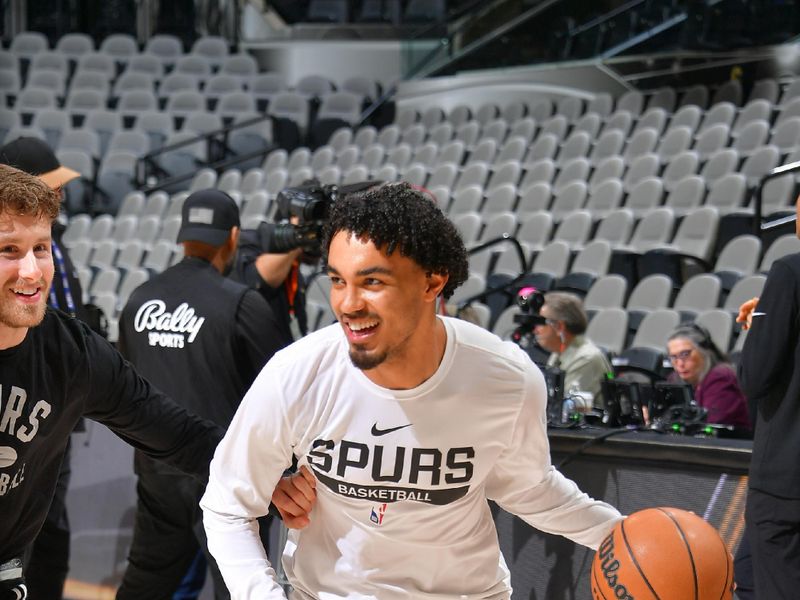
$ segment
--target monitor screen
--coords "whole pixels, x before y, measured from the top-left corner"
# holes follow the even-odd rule
[[[564,395],[564,387],[565,375],[564,371],[556,367],[545,367],[543,371],[547,388],[547,422],[553,424],[561,423],[561,414]]]
[[[665,382],[661,381],[654,384],[653,393],[648,406],[649,422],[659,420],[673,421],[675,414],[679,416],[689,414],[694,403],[693,389],[689,384]]]
[[[642,383],[637,381],[615,380],[606,379],[601,382],[604,406],[603,424],[610,427],[619,427],[631,425],[644,425],[644,420],[642,405]]]

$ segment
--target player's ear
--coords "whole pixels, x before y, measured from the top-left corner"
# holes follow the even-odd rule
[[[426,288],[425,293],[426,297],[433,301],[441,294],[449,278],[448,274],[428,273],[426,276]]]

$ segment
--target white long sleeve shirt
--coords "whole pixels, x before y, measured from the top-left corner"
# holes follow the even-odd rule
[[[613,507],[590,498],[551,466],[545,419],[546,391],[542,374],[521,349],[476,326],[444,317],[447,335],[445,354],[434,376],[411,390],[390,390],[376,385],[350,363],[346,339],[338,324],[309,335],[273,357],[250,388],[213,459],[208,487],[201,502],[209,544],[234,600],[284,598],[258,538],[256,517],[266,514],[272,491],[293,454],[316,474],[318,498],[308,528],[291,532],[282,560],[298,599],[507,599],[510,595],[508,572],[501,556],[487,497],[542,531],[559,534],[595,549],[621,516]]]

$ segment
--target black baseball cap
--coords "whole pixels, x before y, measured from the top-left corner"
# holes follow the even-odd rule
[[[37,138],[29,137],[21,137],[0,147],[0,164],[6,164],[39,178],[52,189],[60,188],[70,181],[80,176],[78,172],[61,165],[53,151],[47,143]]]
[[[177,238],[177,242],[192,241],[198,241],[217,247],[223,245],[227,239],[232,228],[240,226],[239,211],[237,204],[228,194],[216,189],[207,189],[194,192],[186,198],[182,207],[182,222]]]

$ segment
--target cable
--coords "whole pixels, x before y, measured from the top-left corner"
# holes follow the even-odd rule
[[[640,431],[642,428],[638,426],[630,427],[613,429],[590,439],[585,442],[579,447],[560,461],[555,467],[560,470],[571,461],[582,454],[586,449],[611,437],[636,431]]]

